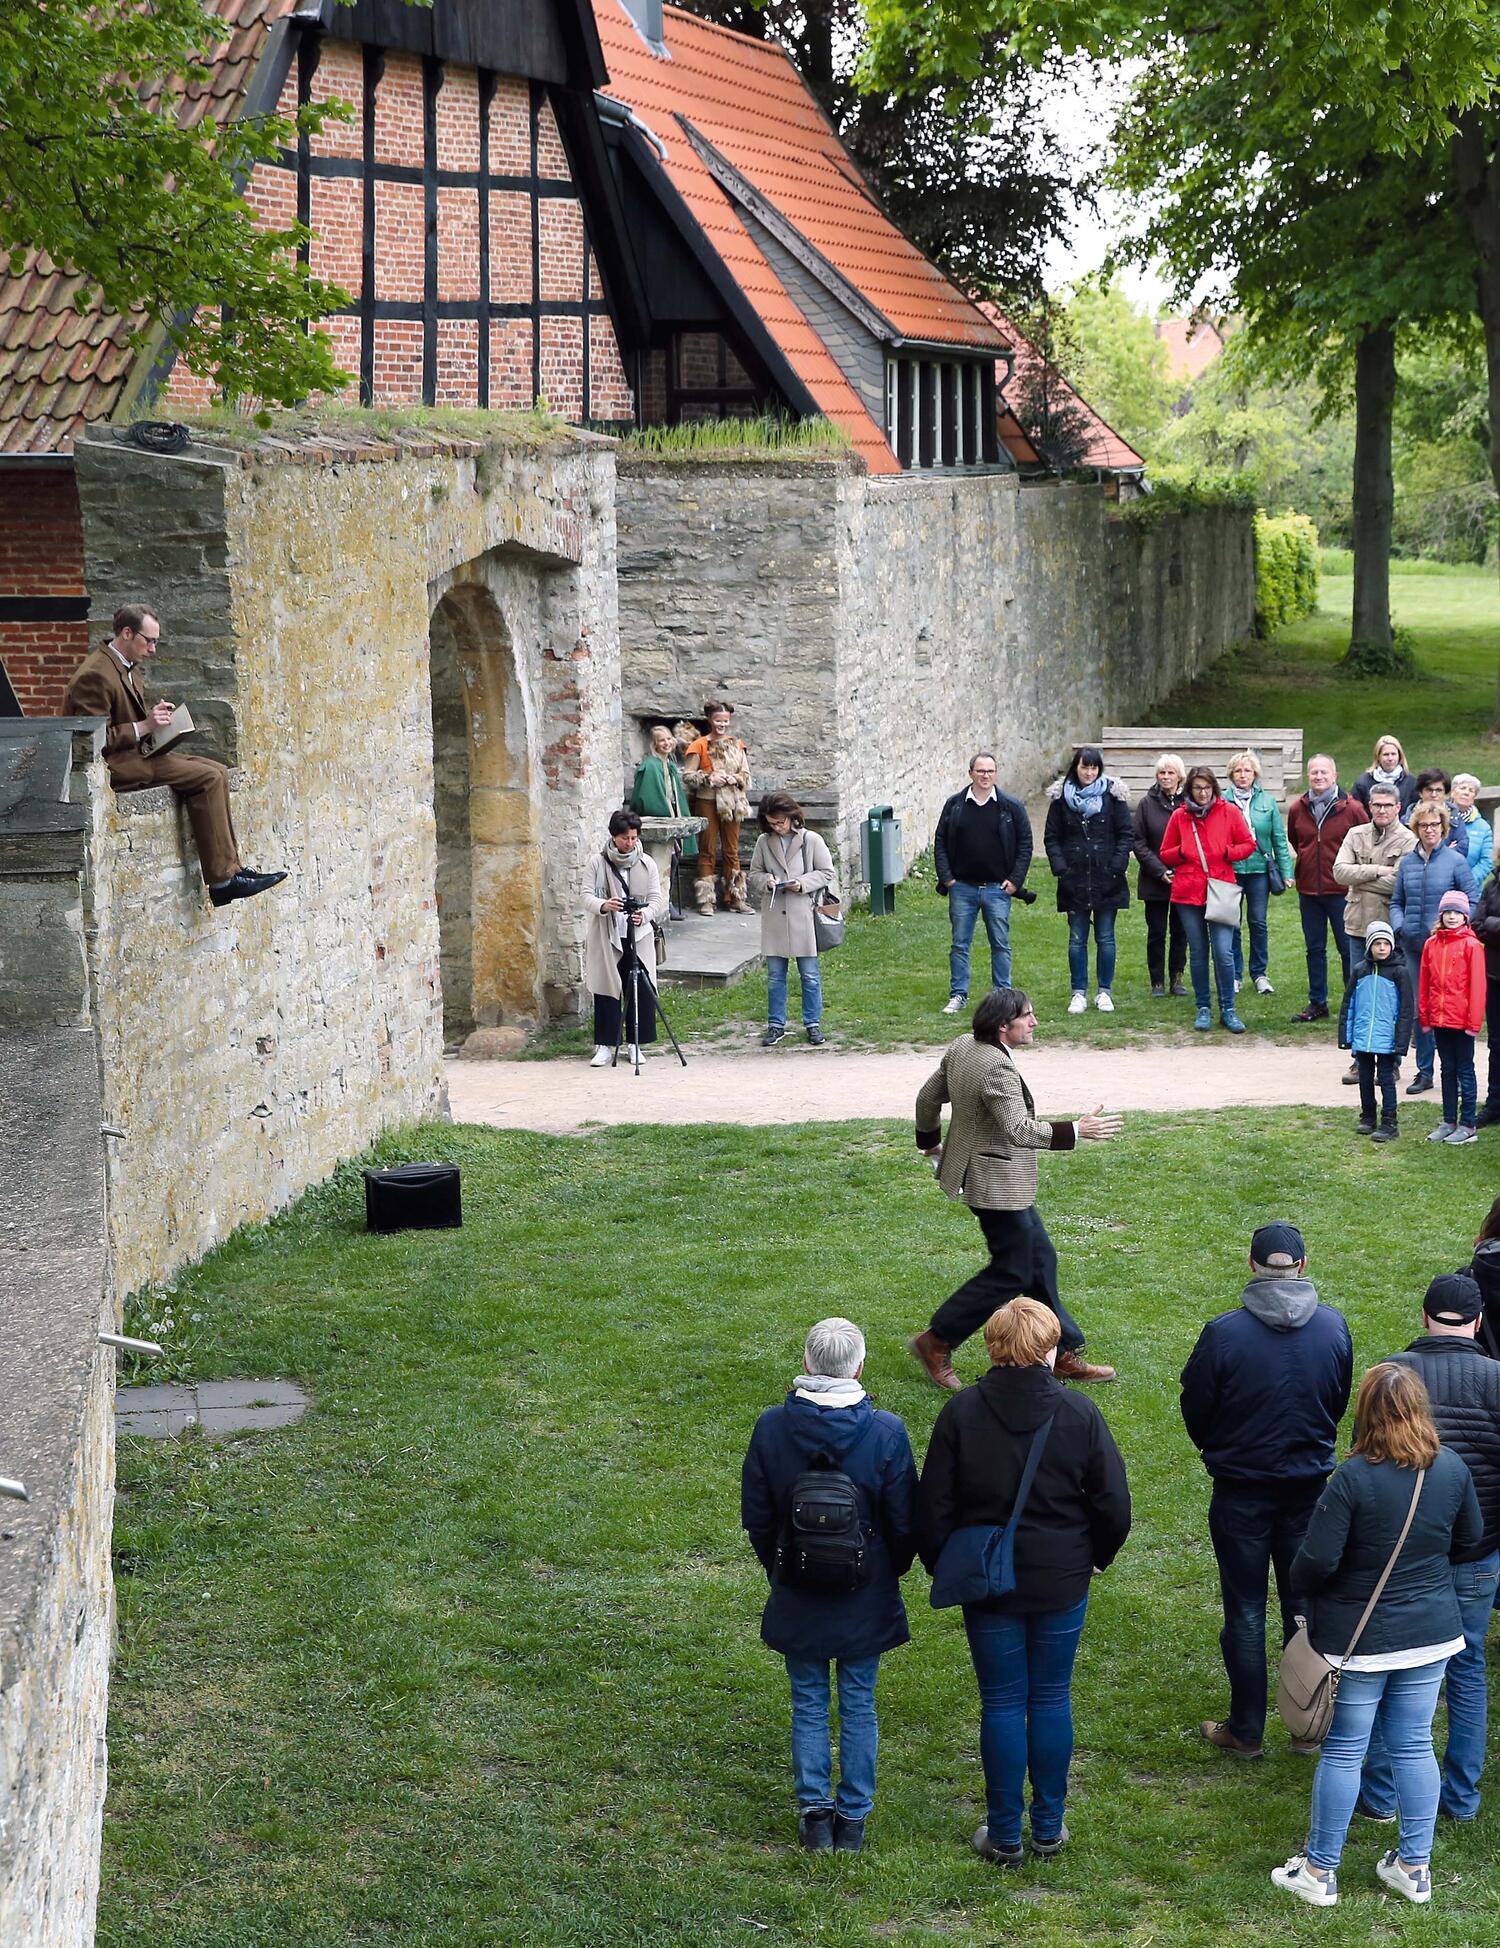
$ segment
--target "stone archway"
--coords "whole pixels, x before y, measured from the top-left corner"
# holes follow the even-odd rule
[[[462,1043],[474,1030],[502,1025],[533,1026],[540,1016],[542,891],[538,812],[532,782],[525,705],[517,673],[513,637],[489,589],[465,581],[448,589],[432,614],[429,631],[437,853],[436,880],[445,1043]]]

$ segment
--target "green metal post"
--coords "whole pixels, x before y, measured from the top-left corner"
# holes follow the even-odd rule
[[[885,823],[894,818],[893,806],[885,805],[870,808],[866,821],[867,845],[870,879],[870,910],[872,915],[895,914],[895,887],[887,883],[885,865]]]

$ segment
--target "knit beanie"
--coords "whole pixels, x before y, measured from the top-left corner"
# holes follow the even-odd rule
[[[1370,946],[1378,939],[1384,939],[1394,950],[1395,938],[1393,928],[1386,922],[1377,920],[1369,924],[1365,938],[1367,953]]]
[[[1468,895],[1457,889],[1451,889],[1440,896],[1438,910],[1439,914],[1447,910],[1458,911],[1467,919],[1471,912],[1471,904]]]

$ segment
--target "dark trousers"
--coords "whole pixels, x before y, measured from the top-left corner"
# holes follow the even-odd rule
[[[1341,892],[1333,895],[1298,895],[1305,945],[1310,1005],[1327,1006],[1329,997],[1326,939],[1327,930],[1332,930],[1335,947],[1342,964],[1342,981],[1347,986],[1349,975],[1349,943],[1344,924],[1345,894]]]
[[[1266,1617],[1270,1573],[1274,1571],[1282,1624],[1283,1644],[1296,1630],[1289,1585],[1289,1567],[1303,1539],[1325,1480],[1319,1477],[1284,1483],[1216,1479],[1209,1509],[1210,1533],[1219,1569],[1224,1620],[1220,1643],[1230,1687],[1229,1729],[1235,1737],[1253,1746],[1262,1743],[1267,1706]]]
[[[1475,1061],[1476,1037],[1459,1028],[1437,1027],[1434,1032],[1439,1063],[1443,1121],[1472,1126],[1476,1116],[1476,1078]]]
[[[1500,980],[1490,978],[1487,982],[1486,1018],[1486,1032],[1488,1040],[1487,1104],[1500,1110]]]
[[[997,1308],[1023,1293],[1050,1307],[1060,1321],[1062,1350],[1075,1350],[1083,1346],[1083,1334],[1062,1304],[1057,1291],[1057,1261],[1054,1246],[1034,1205],[1022,1211],[974,1209],[990,1254],[988,1263],[949,1297],[933,1316],[930,1328],[935,1338],[952,1349],[983,1325]]]
[[[619,997],[596,993],[593,997],[594,1039],[596,1046],[614,1046],[620,1042],[622,1007],[625,1015],[625,1042],[636,1044],[652,1044],[657,1038],[654,988],[643,968],[632,984],[631,957],[621,955],[619,963],[623,994]],[[640,1020],[636,1020],[637,998]]]
[[[1393,1053],[1356,1052],[1354,1057],[1358,1072],[1361,1111],[1364,1118],[1376,1117],[1376,1087],[1378,1079],[1380,1095],[1380,1113],[1383,1120],[1393,1124],[1397,1121],[1396,1078],[1398,1059]]]
[[[1169,978],[1175,981],[1181,977],[1187,962],[1187,944],[1178,907],[1168,900],[1142,901],[1146,919],[1148,976],[1151,986],[1166,986]],[[1166,946],[1170,932],[1170,950]]]

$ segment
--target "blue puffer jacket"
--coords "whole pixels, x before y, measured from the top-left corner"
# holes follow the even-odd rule
[[[1476,808],[1471,818],[1458,813],[1454,819],[1454,828],[1466,841],[1467,859],[1477,886],[1482,889],[1493,869],[1494,834],[1490,819]]]
[[[1419,966],[1423,946],[1435,925],[1441,896],[1451,890],[1463,891],[1473,903],[1479,892],[1466,858],[1451,845],[1440,845],[1428,856],[1419,845],[1399,860],[1391,903],[1390,923],[1402,943],[1410,968]]]
[[[1404,1055],[1410,1043],[1414,1014],[1412,982],[1398,949],[1385,962],[1374,962],[1367,957],[1359,963],[1344,994],[1339,1023],[1339,1046],[1357,1053]]]
[[[742,1524],[769,1578],[794,1483],[817,1455],[827,1453],[861,1491],[871,1551],[869,1579],[860,1590],[845,1594],[804,1589],[772,1581],[760,1633],[768,1647],[794,1659],[870,1658],[906,1642],[910,1636],[898,1582],[914,1560],[917,1474],[907,1431],[898,1416],[874,1408],[868,1397],[850,1407],[820,1407],[792,1392],[783,1405],[764,1411],[754,1430],[742,1470]]]

